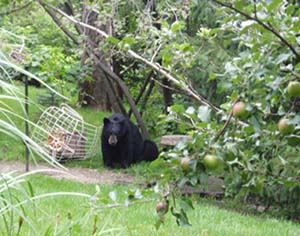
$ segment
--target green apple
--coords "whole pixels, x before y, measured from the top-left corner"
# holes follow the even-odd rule
[[[192,169],[191,164],[192,158],[188,157],[185,157],[181,159],[180,164],[183,170],[188,171]]]
[[[300,97],[300,82],[296,81],[293,81],[289,82],[287,89],[288,94],[292,97]]]
[[[221,163],[217,156],[216,155],[208,154],[204,156],[203,161],[204,166],[209,170],[215,170],[219,167]]]
[[[281,134],[286,135],[293,133],[295,128],[293,124],[288,124],[289,120],[288,118],[282,118],[278,123],[278,128]]]

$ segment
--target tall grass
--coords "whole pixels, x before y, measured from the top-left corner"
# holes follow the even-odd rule
[[[0,130],[2,143],[8,141],[9,146],[6,148],[13,150],[15,155],[19,155],[17,147],[22,147],[24,143],[32,153],[32,157],[36,154],[41,158],[51,164],[64,169],[64,167],[57,162],[25,133],[21,128],[21,124],[28,122],[32,127],[39,128],[34,121],[31,121],[27,115],[24,106],[26,100],[23,92],[16,86],[12,82],[10,75],[12,71],[17,71],[22,73],[29,77],[37,80],[48,89],[60,96],[62,96],[38,78],[10,61],[0,47]],[[36,208],[35,202],[39,199],[63,195],[80,197],[91,199],[91,195],[78,192],[66,192],[64,191],[52,193],[45,193],[35,196],[32,184],[27,181],[27,187],[24,186],[25,180],[29,175],[37,174],[35,172],[31,172],[23,174],[13,173],[0,173],[0,232],[4,235],[9,236],[24,235],[21,231],[24,224],[28,226],[33,235],[41,235],[35,222],[27,215],[31,207]],[[36,105],[33,101],[29,99],[28,103]],[[35,109],[40,110],[39,105]],[[12,138],[15,142],[9,142]],[[10,35],[15,35],[11,33]],[[14,145],[16,143],[19,145]]]

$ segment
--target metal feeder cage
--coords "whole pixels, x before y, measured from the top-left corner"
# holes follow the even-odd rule
[[[70,160],[83,160],[95,155],[99,151],[100,143],[99,145],[100,132],[100,128],[83,121],[85,120],[74,110],[69,106],[63,103],[60,107],[52,106],[45,110],[40,117],[32,133],[32,139],[42,148],[54,158],[59,161]]]

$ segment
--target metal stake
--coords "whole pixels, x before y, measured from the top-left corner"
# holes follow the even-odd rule
[[[27,120],[29,116],[28,98],[28,78],[29,77],[25,76],[25,110],[26,114],[25,125],[25,133],[28,138],[29,136],[29,127],[28,120]],[[25,169],[27,173],[29,170],[29,149],[25,141],[25,152],[26,164],[26,168]]]

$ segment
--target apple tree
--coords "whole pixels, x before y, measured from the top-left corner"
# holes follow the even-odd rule
[[[265,0],[249,1],[245,0],[233,1],[227,1],[211,0],[223,17],[219,26],[206,29],[206,37],[213,41],[216,35],[226,35],[227,45],[234,44],[237,52],[224,64],[224,72],[216,70],[209,75],[208,80],[217,80],[217,96],[224,98],[219,100],[219,104],[203,104],[199,107],[193,106],[174,105],[170,109],[169,115],[164,118],[166,122],[172,122],[177,124],[177,132],[193,136],[193,141],[179,144],[173,149],[162,153],[162,157],[168,160],[167,169],[163,174],[170,181],[179,188],[185,185],[208,184],[208,176],[213,175],[224,179],[225,196],[232,197],[252,202],[257,211],[279,212],[289,218],[299,219],[300,203],[300,164],[299,153],[300,135],[299,131],[300,119],[299,113],[300,109],[299,91],[300,71],[300,57],[299,24],[300,6],[298,2],[292,1],[269,1]],[[191,170],[187,171],[181,171],[180,161],[181,157],[189,157]],[[216,163],[206,160],[214,156]],[[203,38],[205,34],[198,34]],[[214,168],[209,167],[208,162]]]

